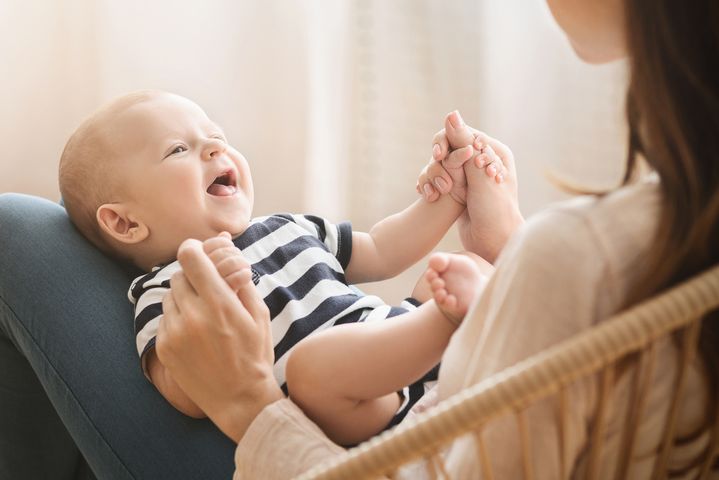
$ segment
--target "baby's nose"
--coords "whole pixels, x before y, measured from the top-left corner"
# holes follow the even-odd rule
[[[203,159],[208,160],[216,156],[222,154],[226,150],[226,146],[224,142],[218,139],[212,139],[208,141],[203,151]]]

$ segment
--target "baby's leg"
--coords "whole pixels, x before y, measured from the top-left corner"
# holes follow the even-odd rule
[[[398,410],[401,400],[396,392],[405,386],[417,381],[438,362],[455,328],[431,301],[416,309],[384,321],[335,326],[306,338],[293,349],[286,368],[287,384],[290,396],[314,422],[318,424],[333,441],[343,445],[355,444],[367,439],[383,430]]]
[[[450,321],[459,324],[483,287],[486,275],[493,267],[479,257],[473,259],[464,254],[434,253],[429,260],[429,266],[425,275],[431,288],[436,305]],[[486,271],[483,273],[477,261],[484,262]]]

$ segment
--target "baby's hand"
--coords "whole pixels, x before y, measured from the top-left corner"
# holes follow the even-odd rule
[[[458,203],[466,204],[467,190],[467,183],[464,168],[467,161],[474,158],[478,165],[481,157],[484,162],[481,167],[486,167],[485,171],[488,176],[495,177],[495,181],[500,184],[503,180],[503,170],[497,167],[501,162],[491,165],[498,158],[494,152],[482,139],[487,136],[465,124],[458,112],[454,111],[448,114],[445,119],[445,128],[436,133],[433,140],[432,158],[419,175],[416,188],[428,201],[433,202],[441,195],[449,193]]]
[[[252,275],[250,264],[245,260],[240,251],[233,243],[230,234],[226,232],[223,232],[216,237],[210,238],[203,243],[203,249],[216,267],[218,272],[224,279],[234,292],[238,292],[244,287],[252,283],[251,279]]]

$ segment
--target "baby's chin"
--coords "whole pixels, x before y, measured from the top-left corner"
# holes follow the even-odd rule
[[[232,225],[228,225],[226,229],[222,230],[223,231],[229,233],[232,239],[236,238],[243,234],[247,229],[249,225],[249,219],[240,223],[239,222]]]

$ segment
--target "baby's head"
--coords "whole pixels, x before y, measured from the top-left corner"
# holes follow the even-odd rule
[[[200,107],[186,98],[160,91],[141,91],[122,96],[100,109],[82,123],[67,142],[60,161],[59,174],[60,189],[68,214],[81,233],[100,249],[149,271],[152,266],[173,259],[181,242],[189,238],[204,240],[225,231],[235,235],[244,231],[250,219],[254,197],[249,167],[244,157],[228,144],[221,129],[211,121]]]

